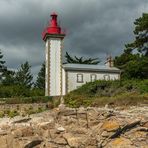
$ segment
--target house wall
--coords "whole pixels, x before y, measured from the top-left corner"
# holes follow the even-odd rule
[[[81,86],[87,82],[90,82],[91,80],[91,75],[94,74],[96,75],[96,79],[99,80],[105,80],[103,79],[110,80],[115,80],[120,79],[120,75],[119,73],[111,72],[113,73],[109,72],[92,72],[76,71],[68,71],[66,72],[67,80],[66,78],[67,82],[66,82],[68,86],[67,87],[67,92],[69,92],[75,89],[76,89]],[[83,81],[82,83],[78,82],[77,81],[77,74],[82,74],[83,76]]]
[[[62,67],[62,95],[65,95],[66,93],[66,73],[64,69]]]

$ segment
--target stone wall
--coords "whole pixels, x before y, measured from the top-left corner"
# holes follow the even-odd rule
[[[28,113],[26,112],[30,110],[34,111],[38,111],[39,109],[44,110],[48,108],[48,103],[34,103],[32,104],[0,104],[0,112],[4,112],[5,113],[11,111],[16,111],[20,114],[18,115],[23,115]]]
[[[60,105],[59,108],[55,108],[51,110],[41,113],[32,115],[29,117],[16,117],[12,119],[4,118],[0,120],[0,138],[1,148],[30,148],[34,147],[43,148],[103,148],[101,147],[110,148],[146,148],[148,144],[147,133],[148,135],[148,107],[145,106],[141,107],[131,107],[127,109],[115,108],[117,109],[101,108],[93,108],[89,107],[84,109],[83,107],[74,109],[65,107],[64,105]]]

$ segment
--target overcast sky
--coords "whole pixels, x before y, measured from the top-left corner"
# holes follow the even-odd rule
[[[28,60],[32,67],[32,72],[35,76],[38,72],[40,67],[44,60],[44,42],[42,41],[41,34],[43,30],[48,23],[50,16],[51,12],[55,11],[59,16],[60,23],[63,28],[67,30],[67,34],[64,43],[64,48],[63,52],[67,51],[73,55],[91,57],[98,57],[104,62],[107,54],[111,54],[113,56],[119,55],[123,50],[125,44],[130,42],[134,39],[133,32],[134,27],[133,23],[135,19],[141,16],[143,12],[148,12],[148,0],[72,0],[14,0],[0,0],[0,48],[4,54],[4,58],[8,67],[14,69],[18,68],[21,64]]]

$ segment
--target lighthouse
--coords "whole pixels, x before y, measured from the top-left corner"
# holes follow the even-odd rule
[[[51,20],[49,21],[49,25],[45,28],[42,34],[42,37],[45,42],[45,65],[46,69],[45,76],[45,96],[61,96],[63,95],[63,91],[62,87],[63,85],[62,79],[63,80],[62,60],[62,56],[63,40],[65,36],[65,34],[66,33],[62,32],[61,28],[58,24],[57,19],[58,15],[56,13],[52,13],[51,16]]]

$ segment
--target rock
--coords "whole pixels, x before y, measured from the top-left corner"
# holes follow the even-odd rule
[[[148,128],[148,121],[144,123],[143,126],[144,127]]]
[[[88,130],[86,128],[82,127],[71,126],[70,125],[69,130],[72,134],[80,134],[78,135],[83,134],[87,134]]]
[[[54,120],[52,120],[50,121],[38,123],[38,127],[44,129],[45,130],[54,128],[55,125]]]
[[[61,104],[57,107],[59,107],[59,110],[63,110],[67,108],[66,107],[65,104]]]
[[[14,138],[22,137],[22,131],[19,129],[15,129],[17,130],[12,131],[12,136],[13,134]]]
[[[67,116],[76,115],[76,110],[72,109],[69,110],[67,109],[60,111],[58,115],[61,116]]]
[[[119,138],[117,138],[113,140],[106,145],[106,147],[113,148],[135,148],[132,144],[132,142],[128,139],[121,137]]]
[[[24,146],[24,148],[32,148],[42,143],[43,141],[43,140],[39,138],[35,138],[33,139]]]
[[[0,130],[0,136],[2,136],[7,135],[7,131],[5,130]]]
[[[81,140],[79,137],[75,137],[72,135],[68,133],[65,133],[63,136],[66,140],[67,141],[69,146],[74,148],[78,148],[80,146]]]
[[[31,118],[22,118],[24,119],[17,120],[12,123],[22,123],[27,122],[31,120]]]
[[[109,132],[105,131],[103,131],[101,135],[103,137],[109,137],[110,133],[109,135]]]
[[[23,118],[23,119],[19,117],[11,119],[7,118],[0,118],[0,148],[22,148],[26,147],[47,148],[93,148],[124,148],[132,148],[137,147],[146,148],[148,142],[147,135],[148,129],[147,125],[148,121],[148,107],[133,107],[121,109],[116,110],[116,108],[111,110],[110,108],[97,108],[91,107],[85,108],[83,107],[75,109],[70,108],[62,106],[61,107],[50,110],[42,113],[31,115],[31,119],[29,118]]]
[[[135,121],[131,123],[129,123],[121,128],[120,128],[117,130],[116,131],[110,138],[115,138],[124,133],[128,130],[132,129],[133,128],[138,125],[140,125],[140,121]]]
[[[61,125],[61,127],[57,127],[57,132],[64,132],[65,131],[65,127],[64,129]]]
[[[12,133],[15,138],[20,137],[24,137],[33,136],[34,134],[33,128],[31,127],[21,127],[17,129],[12,132]]]
[[[102,126],[102,130],[103,129],[110,132],[112,131],[116,131],[120,126],[118,122],[115,120],[108,120],[104,122]]]
[[[49,134],[51,139],[55,139],[57,137],[57,133],[56,129],[51,129],[50,131],[49,129]]]
[[[56,144],[61,145],[66,145],[67,143],[65,139],[61,137],[59,138],[55,138],[54,141]]]
[[[22,134],[22,138],[23,137],[33,136],[34,134],[33,128],[31,127],[26,127],[21,129]]]
[[[7,140],[6,136],[0,136],[0,147],[3,148],[7,148]]]

